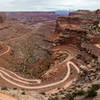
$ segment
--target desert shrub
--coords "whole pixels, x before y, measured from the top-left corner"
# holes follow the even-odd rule
[[[40,94],[45,95],[45,92],[40,92]]]
[[[13,88],[13,90],[17,90],[17,88]]]
[[[97,96],[97,94],[96,90],[91,88],[91,90],[90,88],[87,92],[87,97],[92,97],[90,98]]]
[[[66,99],[70,100],[74,100],[74,96],[71,94],[67,94],[66,97]]]
[[[85,94],[85,91],[81,90],[79,90],[75,92],[74,91],[73,96],[80,96]]]
[[[92,89],[96,90],[100,89],[100,84],[93,84],[92,87]]]
[[[87,97],[91,97],[92,98],[96,96],[97,96],[97,91],[100,87],[100,85],[98,84],[94,84],[93,86],[92,84],[92,88],[91,86],[87,92]]]
[[[7,87],[2,87],[1,90],[8,90]]]
[[[21,94],[24,95],[26,94],[24,90]]]
[[[96,68],[96,71],[100,71],[100,68]]]
[[[57,96],[53,98],[49,98],[48,100],[59,100]]]
[[[61,94],[64,94],[64,91],[62,90],[58,92]]]

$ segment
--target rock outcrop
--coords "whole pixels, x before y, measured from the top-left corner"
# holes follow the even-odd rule
[[[99,9],[94,12],[96,15],[100,15],[100,9]]]
[[[65,17],[58,17],[56,21],[56,25],[55,32],[53,33],[49,36],[50,38],[48,40],[58,44],[66,44],[64,43],[68,44],[68,43],[72,44],[76,43],[75,44],[82,42],[83,42],[84,39],[89,38],[91,37],[87,37],[91,35],[91,34],[95,35],[93,34],[99,34],[99,30],[98,27],[100,22],[99,19],[100,16],[98,15],[99,11],[100,10],[95,11],[96,15],[98,16],[93,16],[93,13],[95,12],[92,12],[85,10],[78,10],[78,11],[70,13],[69,16]]]
[[[100,66],[100,62],[98,59],[100,59],[100,48],[96,47],[95,43],[96,44],[100,44],[100,10],[95,10],[97,11],[92,12],[85,10],[78,10],[78,11],[70,13],[69,16],[65,17],[58,17],[56,21],[56,25],[55,32],[48,36],[48,41],[49,41],[53,42],[55,47],[58,45],[59,45],[58,47],[65,45],[67,46],[71,46],[78,50],[78,54],[77,55],[74,59],[79,63],[84,66],[86,66],[87,71],[80,68],[81,70],[79,78],[77,81],[77,83],[73,83],[72,88],[67,91],[68,90],[64,90],[59,92],[58,95],[55,96],[59,98],[57,99],[60,100],[70,100],[66,97],[62,99],[61,98],[59,99],[60,95],[59,94],[62,93],[66,95],[67,94],[72,94],[73,95],[69,95],[74,99],[73,93],[77,93],[76,91],[80,90],[80,93],[87,88],[86,92],[87,90],[88,92],[88,87],[87,85],[91,86],[95,82],[99,81],[99,86],[100,84],[100,67],[98,69],[98,66]],[[80,99],[82,98],[76,99],[75,97],[75,100],[89,100],[86,98]],[[98,96],[94,98],[96,98],[100,99],[100,96],[98,92]],[[54,56],[55,59],[56,55],[56,53]],[[85,97],[87,94],[84,95],[83,97]],[[94,99],[92,100],[96,100],[98,99]],[[68,92],[66,94],[66,91]],[[100,92],[100,87],[99,90]],[[99,76],[99,80],[98,78]],[[92,96],[92,93],[91,94]]]
[[[77,10],[76,12],[72,12],[68,15],[70,16],[74,15],[78,15],[83,14],[81,15],[85,14],[89,14],[92,13],[88,10]]]

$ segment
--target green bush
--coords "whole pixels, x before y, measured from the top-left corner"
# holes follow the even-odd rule
[[[8,88],[6,87],[2,87],[1,90],[8,90]]]
[[[40,94],[45,95],[45,92],[41,92]]]
[[[20,94],[25,95],[26,93],[24,91]]]
[[[96,90],[100,89],[100,84],[93,84],[92,87],[92,89]]]
[[[13,88],[13,90],[17,90],[17,88]]]
[[[100,68],[96,68],[96,71],[100,71]]]
[[[66,97],[66,99],[70,100],[74,100],[74,96],[71,94],[67,94]]]
[[[87,97],[93,97],[97,96],[97,90],[100,89],[100,84],[93,84],[91,88],[87,91]]]
[[[48,100],[59,100],[57,96],[53,98],[49,98]]]
[[[61,94],[64,94],[64,91],[62,90],[58,92]]]
[[[79,90],[73,93],[74,98],[76,96],[80,96],[85,94],[85,91],[81,90]]]
[[[88,90],[87,93],[87,97],[93,98],[93,97],[97,96],[97,93],[95,89],[92,88]]]

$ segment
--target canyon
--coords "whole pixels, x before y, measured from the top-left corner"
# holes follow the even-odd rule
[[[0,65],[0,86],[2,91],[6,87],[7,91],[9,88],[9,92],[14,89],[18,89],[20,91],[24,90],[24,93],[27,92],[26,96],[28,96],[29,96],[29,100],[35,98],[29,95],[35,94],[33,92],[35,91],[41,97],[41,94],[44,94],[47,96],[50,96],[49,100],[56,100],[54,99],[60,100],[64,99],[69,100],[66,96],[64,98],[63,96],[70,93],[70,95],[74,97],[72,94],[74,93],[75,94],[76,89],[73,89],[73,87],[76,88],[78,84],[80,88],[84,90],[84,87],[88,92],[88,85],[91,85],[96,82],[100,82],[99,78],[100,76],[99,68],[100,62],[100,50],[99,46],[100,42],[99,43],[100,35],[100,10],[95,11],[93,12],[85,10],[78,10],[78,11],[70,13],[69,16],[63,16],[65,17],[55,15],[54,13],[45,13],[41,15],[41,13],[37,14],[29,13],[31,14],[27,16],[26,12],[21,15],[21,13],[16,14],[16,13],[12,16],[14,14],[8,13],[6,14],[9,15],[9,19],[4,18],[4,22],[1,23],[2,27],[0,30]],[[75,96],[75,100],[85,100],[83,99],[87,100],[89,99],[84,97],[86,96],[80,97]],[[17,96],[23,100],[27,100],[27,98],[28,97],[24,98],[16,94]],[[33,19],[38,17],[34,15],[39,15],[38,21],[34,21]],[[42,97],[46,100],[49,99],[46,97]],[[49,18],[48,19],[44,21],[45,17]],[[19,18],[14,18],[12,17],[17,16]],[[61,96],[60,92],[64,92]],[[31,20],[31,24],[30,22],[27,18]],[[24,15],[24,20],[22,21],[23,17]],[[2,23],[6,24],[4,25],[4,27]],[[42,19],[39,18],[42,16]],[[96,97],[99,98],[99,95]],[[55,20],[56,18],[57,16],[57,20]]]

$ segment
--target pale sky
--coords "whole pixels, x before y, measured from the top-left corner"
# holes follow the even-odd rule
[[[93,10],[100,9],[100,0],[0,0],[0,11],[49,11],[60,10],[75,9],[75,10],[78,9],[82,9]]]

